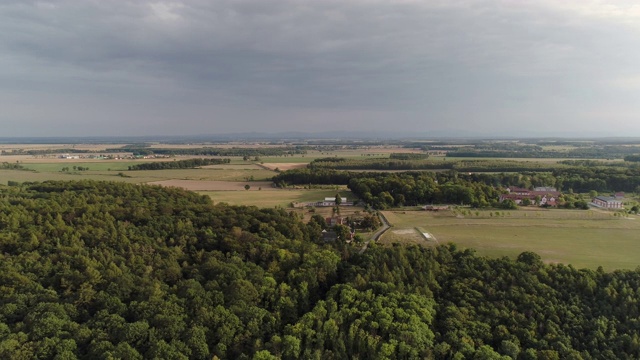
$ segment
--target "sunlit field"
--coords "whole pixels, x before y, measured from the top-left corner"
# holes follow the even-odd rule
[[[384,214],[393,226],[381,239],[382,245],[397,242],[422,243],[426,245],[440,244],[452,242],[462,247],[475,249],[479,254],[497,257],[504,256],[515,257],[523,251],[533,251],[541,255],[545,262],[570,264],[579,268],[596,268],[602,265],[606,270],[623,269],[634,269],[640,265],[640,243],[638,235],[640,231],[640,218],[634,215],[626,216],[614,216],[613,212],[594,210],[535,210],[491,211],[487,210],[458,212],[451,211],[437,212],[415,211],[385,211]],[[428,232],[434,236],[434,241],[424,241],[420,232]],[[398,233],[406,235],[400,237]]]
[[[210,196],[214,202],[225,202],[234,205],[242,205],[264,207],[273,207],[277,206],[284,207],[289,207],[293,203],[300,203],[321,201],[326,197],[331,197],[336,195],[336,190],[326,190],[316,189],[306,190],[298,189],[292,190],[278,189],[273,191],[263,190],[259,190],[255,187],[251,187],[249,191],[198,191],[199,193]],[[339,193],[351,201],[352,195],[350,191],[341,190]]]

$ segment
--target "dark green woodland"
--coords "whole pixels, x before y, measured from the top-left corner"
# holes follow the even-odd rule
[[[576,269],[567,265],[545,265],[535,253],[523,253],[516,259],[488,259],[449,244],[435,248],[370,246],[363,254],[347,243],[322,241],[322,225],[315,220],[305,224],[294,214],[284,210],[214,205],[208,197],[177,189],[117,183],[83,181],[34,183],[0,188],[0,359],[351,359],[640,359],[640,271],[607,272]]]

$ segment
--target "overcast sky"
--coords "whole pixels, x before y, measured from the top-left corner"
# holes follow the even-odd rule
[[[631,1],[565,0],[472,1],[438,0],[247,0],[131,1],[71,0],[49,1],[3,0],[0,4],[0,123],[2,136],[198,135],[236,132],[327,131],[370,131],[424,134],[511,135],[640,136],[640,4]]]

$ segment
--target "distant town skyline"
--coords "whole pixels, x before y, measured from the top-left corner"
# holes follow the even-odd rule
[[[3,137],[91,136],[144,136],[290,132],[317,133],[333,131],[475,137],[615,137],[640,136],[640,6],[633,1],[540,0],[511,2],[495,1],[332,0],[320,1],[289,0],[91,1],[6,1],[0,3],[0,121]]]

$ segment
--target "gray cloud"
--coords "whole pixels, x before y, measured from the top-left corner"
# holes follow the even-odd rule
[[[4,1],[0,6],[0,104],[5,110],[0,120],[9,125],[7,135],[193,134],[242,131],[314,130],[376,128],[382,131],[404,129],[424,132],[463,129],[485,134],[560,133],[578,132],[615,135],[605,123],[614,120],[623,135],[640,134],[640,124],[633,120],[640,86],[638,38],[640,14],[631,3],[533,1],[513,3],[497,1],[407,1],[353,0],[349,1],[239,0],[150,2],[121,0],[116,2],[65,0],[57,1]]]

